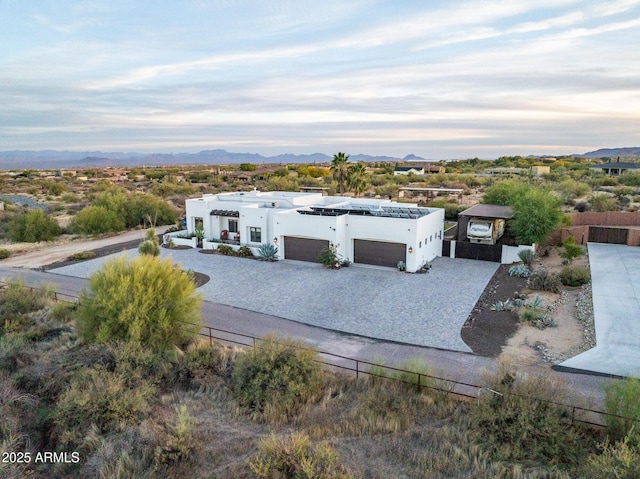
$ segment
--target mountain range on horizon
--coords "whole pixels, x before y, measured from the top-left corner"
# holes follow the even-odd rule
[[[203,150],[197,153],[153,153],[82,151],[63,151],[53,150],[31,151],[20,150],[8,151],[0,151],[0,169],[36,169],[81,168],[108,166],[153,166],[212,164],[229,164],[250,163],[259,164],[320,163],[330,162],[333,157],[322,153],[304,154],[283,154],[272,156],[265,156],[255,153],[239,153],[229,152],[223,149]],[[640,157],[640,147],[626,147],[622,148],[605,148],[573,156],[588,158]],[[386,156],[375,156],[364,154],[349,155],[350,161],[380,162],[405,162],[434,161],[410,154],[402,158]]]

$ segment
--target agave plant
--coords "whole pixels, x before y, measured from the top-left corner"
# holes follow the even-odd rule
[[[258,248],[259,259],[263,261],[278,261],[278,247],[273,244],[269,243],[262,243]]]

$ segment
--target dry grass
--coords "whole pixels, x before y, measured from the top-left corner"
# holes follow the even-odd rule
[[[479,403],[452,402],[445,394],[416,389],[415,372],[402,377],[372,377],[365,379],[325,372],[319,378],[311,371],[311,393],[281,414],[264,414],[257,423],[236,398],[234,369],[253,354],[198,341],[184,350],[153,351],[125,344],[90,345],[78,343],[71,320],[74,312],[60,306],[27,313],[20,327],[0,331],[0,440],[3,448],[27,448],[34,452],[65,449],[82,451],[81,463],[43,467],[0,465],[0,477],[95,478],[215,477],[220,478],[284,477],[288,464],[311,477],[426,478],[569,478],[598,477],[597,467],[606,467],[614,473],[632,471],[639,459],[633,438],[595,448],[597,436],[572,426],[562,410],[541,406],[529,396],[562,399],[563,386],[543,377],[523,377],[508,366],[487,379],[487,386],[503,395],[484,395]],[[295,394],[302,393],[297,375],[279,371],[278,376]],[[295,357],[280,350],[266,355],[290,366]],[[406,363],[407,368],[424,376],[432,371],[426,363]],[[270,410],[269,395],[261,399]],[[270,374],[271,369],[258,368],[259,373]],[[301,372],[313,355],[304,358]]]

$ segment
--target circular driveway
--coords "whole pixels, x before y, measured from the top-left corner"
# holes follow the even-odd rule
[[[170,257],[184,268],[204,273],[211,277],[211,281],[199,288],[205,300],[259,312],[333,330],[381,339],[458,351],[472,352],[460,338],[460,331],[476,302],[499,265],[495,263],[462,259],[436,258],[430,271],[425,274],[402,273],[392,269],[355,266],[329,271],[318,264],[283,261],[272,263],[214,254],[202,254],[195,250],[169,250],[161,248],[161,257]],[[85,278],[98,269],[108,256],[52,270],[50,272]],[[137,255],[137,249],[132,249],[120,254]],[[288,331],[279,331],[285,336]]]

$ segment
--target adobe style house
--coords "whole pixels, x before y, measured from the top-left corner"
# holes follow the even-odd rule
[[[444,210],[439,208],[422,208],[415,205],[384,200],[330,196],[323,196],[321,192],[307,193],[278,191],[263,192],[254,191],[211,194],[186,201],[187,234],[194,234],[197,225],[202,225],[206,240],[231,243],[235,248],[242,244],[256,249],[264,242],[278,245],[280,259],[317,262],[321,251],[332,244],[340,257],[356,263],[396,267],[399,261],[405,262],[407,271],[415,272],[428,262],[441,255],[444,220]],[[204,241],[205,247],[212,243]]]

